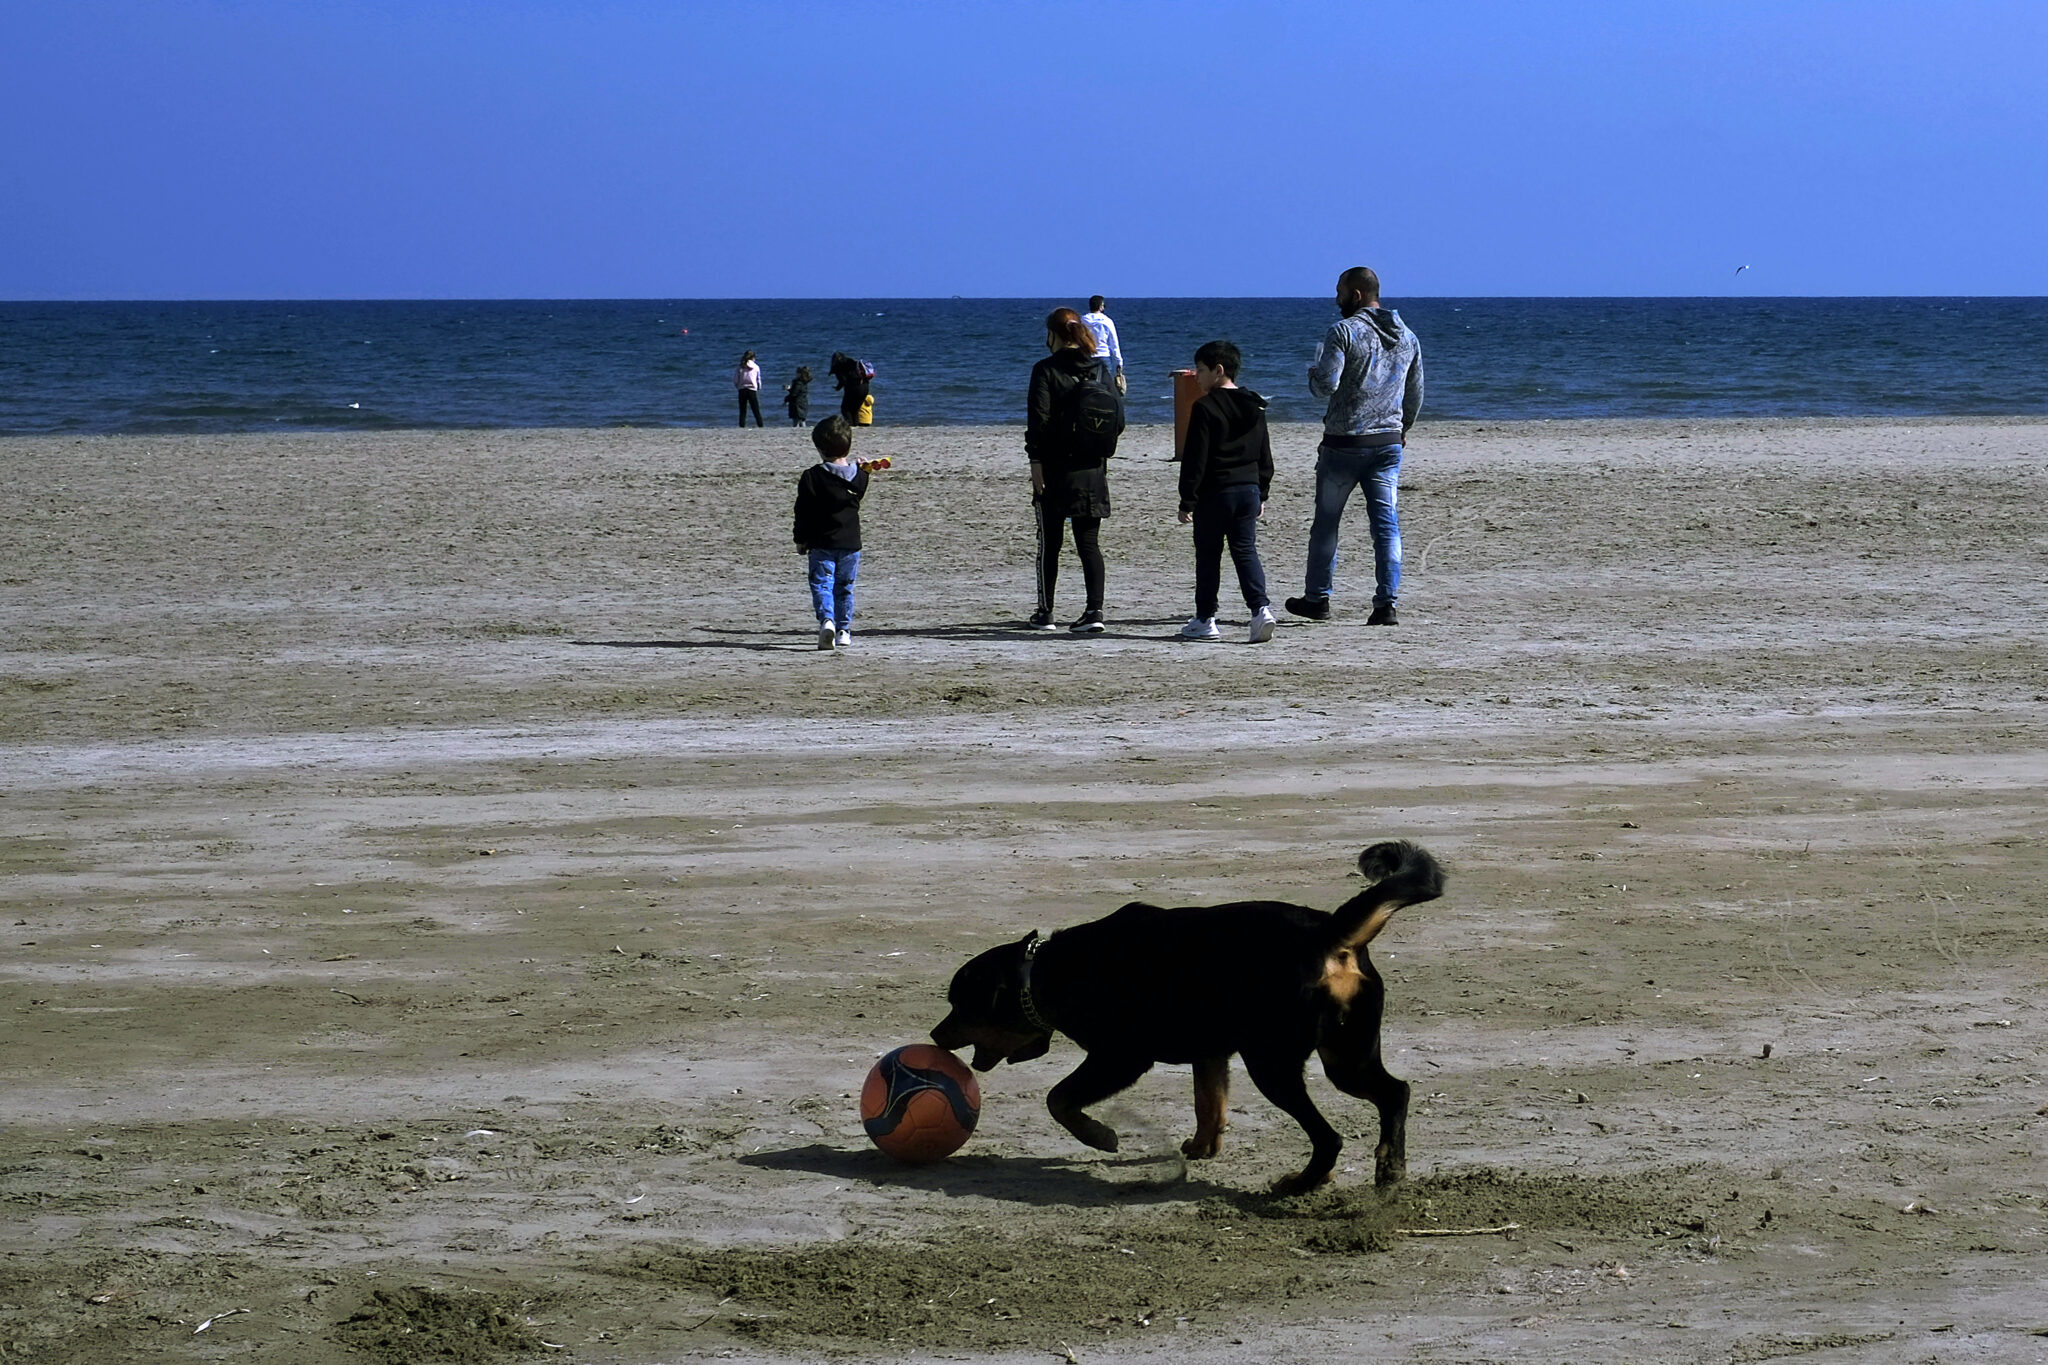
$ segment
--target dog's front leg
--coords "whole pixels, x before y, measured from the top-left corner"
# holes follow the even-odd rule
[[[1048,1110],[1058,1122],[1086,1145],[1107,1152],[1118,1151],[1118,1137],[1115,1130],[1082,1112],[1088,1107],[1130,1086],[1150,1069],[1150,1059],[1112,1057],[1098,1053],[1089,1055],[1075,1071],[1053,1087],[1047,1098]]]
[[[1225,1126],[1229,1083],[1229,1055],[1218,1058],[1205,1058],[1194,1063],[1194,1086],[1196,1121],[1196,1133],[1182,1145],[1183,1155],[1192,1161],[1216,1157],[1220,1149],[1221,1134]]]
[[[1299,1123],[1311,1141],[1311,1158],[1304,1170],[1276,1182],[1272,1188],[1277,1195],[1295,1195],[1314,1189],[1329,1180],[1343,1146],[1343,1139],[1321,1114],[1308,1094],[1303,1071],[1304,1062],[1282,1053],[1257,1054],[1247,1051],[1244,1055],[1247,1073],[1264,1096]]]

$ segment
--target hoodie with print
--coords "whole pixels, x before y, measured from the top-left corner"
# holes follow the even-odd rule
[[[1398,444],[1415,421],[1423,400],[1423,367],[1419,341],[1395,311],[1373,305],[1338,321],[1330,326],[1307,376],[1311,394],[1328,400],[1324,422],[1325,446],[1366,447]]]

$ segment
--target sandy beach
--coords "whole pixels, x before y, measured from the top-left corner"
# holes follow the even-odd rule
[[[2048,421],[1424,423],[1404,465],[1402,626],[1367,631],[1371,555],[1361,506],[1347,520],[1336,617],[1250,647],[1226,567],[1222,644],[1180,643],[1193,577],[1163,430],[1134,429],[1112,473],[1107,635],[1027,634],[1033,547],[1019,428],[873,429],[858,453],[893,459],[870,493],[854,646],[817,652],[788,516],[809,440],[788,428],[0,439],[0,1020],[0,1361],[819,1360],[1835,1361],[2048,1359],[2048,956],[2039,931],[2048,907]],[[1317,1101],[1352,1142],[1327,1193],[1275,1202],[1262,1191],[1305,1156],[1302,1134],[1239,1076],[1222,1156],[1188,1165],[1189,1074],[1163,1067],[1104,1111],[1125,1137],[1114,1157],[1080,1148],[1042,1107],[1076,1050],[987,1074],[980,1131],[956,1158],[912,1171],[871,1149],[850,1098],[877,1052],[925,1035],[955,966],[994,942],[1104,914],[1125,901],[1343,900],[1360,846],[1413,837],[1449,867],[1447,897],[1401,914],[1373,948],[1388,985],[1387,1061],[1414,1086],[1408,1182],[1384,1200],[1370,1188],[1373,1115],[1311,1074]],[[1316,432],[1285,426],[1262,548],[1276,599],[1300,590]],[[1059,617],[1081,606],[1070,560]]]

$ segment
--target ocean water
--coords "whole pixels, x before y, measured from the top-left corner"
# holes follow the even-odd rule
[[[730,372],[744,348],[758,351],[766,374],[765,417],[783,422],[778,395],[798,364],[813,368],[812,417],[836,409],[826,359],[839,349],[873,362],[880,424],[1021,423],[1029,366],[1042,355],[1042,317],[1062,300],[911,300],[0,303],[0,434],[566,426],[713,426],[735,420]],[[1425,417],[1486,419],[1656,417],[2048,414],[2048,298],[1390,299],[1422,339],[1429,385]],[[1329,299],[1112,299],[1126,360],[1132,421],[1170,420],[1170,370],[1187,364],[1201,341],[1227,336],[1245,351],[1244,383],[1266,395],[1275,420],[1320,418],[1302,376],[1334,311]]]

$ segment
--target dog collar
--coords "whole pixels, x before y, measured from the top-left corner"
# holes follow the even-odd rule
[[[1019,999],[1022,1012],[1028,1024],[1049,1034],[1056,1031],[1037,1011],[1032,985],[1033,960],[1047,939],[1035,934],[1025,948],[1021,974]]]

